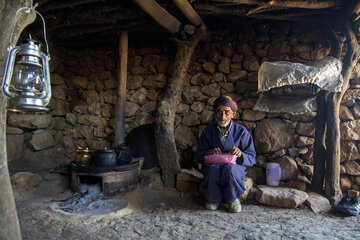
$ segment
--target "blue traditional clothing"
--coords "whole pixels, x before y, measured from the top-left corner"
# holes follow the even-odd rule
[[[243,126],[232,121],[230,127],[227,133],[222,133],[218,127],[217,123],[210,124],[202,133],[197,147],[196,156],[200,164],[202,162],[204,167],[203,171],[205,176],[202,187],[206,189],[205,199],[209,202],[220,202],[223,200],[227,202],[235,200],[243,194],[245,190],[244,182],[246,174],[246,166],[251,166],[255,164],[256,160],[256,154],[254,144],[251,135],[244,126]],[[233,147],[238,147],[242,152],[241,157],[237,159],[237,164],[233,165],[232,164],[222,165],[210,165],[204,164],[204,157],[210,149],[219,148],[224,153],[230,152]],[[223,145],[221,139],[224,135],[226,134],[226,140]]]

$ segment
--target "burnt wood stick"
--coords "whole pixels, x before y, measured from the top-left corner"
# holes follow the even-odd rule
[[[311,183],[311,187],[314,191],[318,193],[322,193],[323,186],[324,182],[325,166],[325,161],[326,147],[325,143],[326,125],[326,104],[325,100],[326,92],[327,91],[321,90],[316,98],[317,102],[317,106],[316,125],[315,132],[314,155],[314,171]]]

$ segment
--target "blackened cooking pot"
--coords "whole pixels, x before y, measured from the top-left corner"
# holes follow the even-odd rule
[[[101,150],[98,150],[94,152],[94,162],[95,166],[104,167],[113,167],[117,165],[117,162],[116,153],[114,150],[110,149],[105,149]]]

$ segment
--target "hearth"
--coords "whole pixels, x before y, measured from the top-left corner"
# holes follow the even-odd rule
[[[102,192],[104,197],[112,197],[119,194],[128,192],[132,191],[136,188],[138,180],[137,181],[138,174],[139,162],[133,162],[130,164],[124,165],[120,165],[113,167],[99,167],[91,165],[83,165],[72,162],[70,163],[71,175],[71,190],[75,192],[80,192],[80,184],[85,180],[89,181],[89,179],[94,182],[100,182]]]

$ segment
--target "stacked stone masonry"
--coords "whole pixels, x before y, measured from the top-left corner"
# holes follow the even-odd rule
[[[311,179],[313,172],[313,155],[316,112],[298,116],[260,112],[251,110],[258,98],[257,87],[257,72],[262,62],[282,60],[300,62],[316,60],[326,57],[330,51],[330,43],[326,36],[326,30],[319,27],[277,22],[269,24],[255,23],[244,29],[214,30],[210,33],[205,41],[200,43],[193,54],[184,84],[181,102],[177,107],[175,122],[175,137],[183,168],[191,168],[194,164],[194,152],[198,138],[206,125],[213,121],[212,104],[218,95],[225,94],[230,96],[238,103],[239,109],[235,121],[245,126],[253,135],[258,155],[256,166],[248,170],[257,184],[264,183],[264,168],[267,162],[279,162],[283,169],[282,181],[283,185],[304,190]],[[112,147],[114,128],[114,111],[116,99],[117,77],[117,50],[89,50],[58,49],[54,47],[51,64],[51,79],[53,96],[51,102],[51,112],[40,115],[8,113],[7,142],[9,160],[18,159],[29,149],[35,153],[60,146],[67,155],[67,161],[71,161],[77,146],[99,149]],[[144,124],[153,123],[157,104],[163,93],[171,73],[172,62],[176,49],[170,43],[166,45],[129,49],[126,111],[125,128],[127,134],[136,127]],[[360,81],[358,65],[353,74],[350,89],[346,92],[341,107],[341,189],[345,191],[349,189],[359,190],[360,186],[359,144],[360,140]]]

